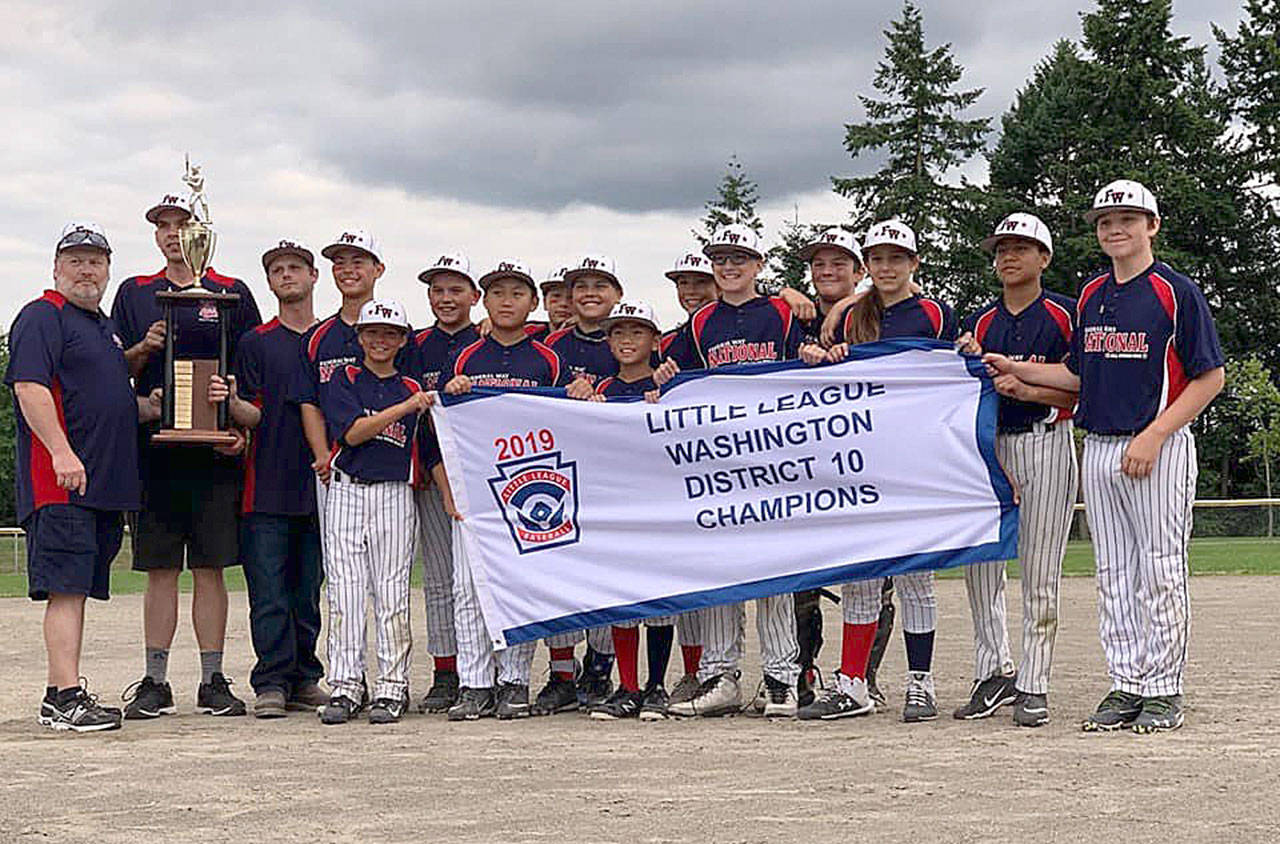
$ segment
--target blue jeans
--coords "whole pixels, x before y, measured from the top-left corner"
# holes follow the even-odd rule
[[[302,686],[317,682],[325,674],[315,651],[321,626],[319,599],[323,577],[320,536],[316,516],[292,516],[252,513],[244,517],[241,550],[242,564],[249,595],[251,636],[257,659],[249,681],[257,694],[273,689],[288,696]]]

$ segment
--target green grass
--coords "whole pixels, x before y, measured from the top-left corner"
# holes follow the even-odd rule
[[[1193,539],[1191,545],[1191,570],[1194,575],[1280,575],[1280,539],[1232,537]],[[20,541],[9,554],[0,544],[0,597],[26,596],[25,553]],[[127,541],[113,565],[111,589],[113,594],[139,594],[145,590],[146,575],[130,570],[131,555]],[[1065,576],[1092,576],[1094,572],[1093,554],[1088,542],[1071,542],[1068,547],[1063,568]],[[243,591],[245,587],[241,569],[237,567],[226,570],[225,579],[230,591]],[[186,593],[191,590],[191,575],[185,572],[180,579],[180,589]],[[413,586],[420,586],[420,566],[414,565],[412,580]],[[959,570],[947,570],[938,575],[944,578],[960,577]],[[1009,564],[1010,577],[1018,574],[1016,565]]]

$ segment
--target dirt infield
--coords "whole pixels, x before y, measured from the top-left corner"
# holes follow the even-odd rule
[[[198,716],[193,711],[197,662],[185,607],[170,672],[182,714],[107,734],[76,736],[47,733],[34,723],[43,677],[38,606],[21,599],[0,600],[0,659],[8,682],[0,687],[0,841],[135,841],[140,835],[166,841],[758,841],[801,840],[1078,842],[1275,841],[1280,824],[1280,727],[1268,707],[1280,694],[1280,666],[1275,649],[1280,578],[1216,577],[1193,579],[1194,624],[1186,728],[1156,737],[1083,735],[1076,725],[1105,691],[1091,580],[1066,580],[1050,726],[1035,731],[1013,727],[1005,711],[989,722],[955,722],[948,714],[967,695],[971,660],[968,615],[961,581],[939,583],[942,622],[936,662],[941,719],[911,727],[898,722],[904,662],[898,638],[883,669],[891,713],[831,724],[770,723],[746,716],[718,721],[608,724],[570,715],[512,723],[447,724],[442,717],[411,716],[395,727],[323,727],[309,714],[268,722]],[[141,667],[139,596],[91,605],[84,666],[101,698],[114,700]],[[233,595],[227,670],[243,682],[251,662],[244,593]],[[835,662],[839,642],[838,609],[828,603],[824,667]],[[426,689],[430,662],[422,655],[414,668],[415,696]],[[754,684],[758,662],[751,656],[746,667]]]

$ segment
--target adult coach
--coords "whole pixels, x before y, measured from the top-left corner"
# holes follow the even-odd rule
[[[1009,644],[1006,617],[1006,569],[1004,560],[971,565],[963,568],[975,636],[975,677],[969,701],[954,711],[956,719],[972,720],[990,717],[1002,706],[1014,704],[1013,721],[1020,726],[1037,727],[1049,722],[1048,695],[1051,665],[1058,626],[1059,582],[1078,482],[1078,470],[1070,416],[1078,397],[1072,392],[1025,385],[1008,375],[994,382],[1000,395],[996,447],[1000,463],[1020,491],[1018,560],[1021,571],[1022,615],[1022,658],[1016,672]],[[1042,289],[1041,276],[1053,257],[1053,241],[1047,226],[1034,214],[1014,213],[1002,220],[981,247],[992,255],[1003,293],[996,301],[965,319],[959,344],[966,353],[997,352],[1015,360],[1060,362],[1068,355],[1075,321],[1075,301]]]
[[[1077,328],[1066,364],[1035,363],[990,353],[983,358],[996,374],[1011,374],[1026,383],[1080,392],[1076,420],[1086,432],[1083,460],[1083,487],[1097,567],[1100,636],[1113,688],[1082,726],[1086,732],[1132,728],[1138,734],[1172,730],[1183,724],[1182,694],[1189,623],[1187,556],[1197,475],[1196,446],[1189,425],[1209,404],[1224,385],[1223,358],[1213,320],[1201,290],[1190,280],[1154,258],[1153,245],[1162,225],[1155,196],[1137,181],[1119,180],[1100,189],[1085,219],[1094,226],[1098,242],[1111,261],[1111,270],[1083,285],[1077,304]]]
[[[269,288],[278,301],[278,316],[249,331],[240,338],[235,365],[235,381],[227,386],[234,420],[252,431],[245,462],[242,498],[242,560],[250,604],[250,630],[257,660],[249,679],[256,695],[253,712],[259,718],[283,717],[288,710],[312,711],[328,702],[328,695],[318,684],[325,672],[315,653],[320,629],[321,546],[310,452],[303,431],[299,407],[287,399],[301,353],[303,335],[314,325],[313,292],[318,277],[312,251],[297,240],[283,239],[263,253],[262,262]]]
[[[66,226],[54,252],[54,288],[21,309],[9,333],[10,359],[4,382],[12,388],[16,406],[16,508],[27,538],[29,597],[46,602],[43,629],[48,661],[46,692],[39,708],[39,723],[54,729],[80,732],[119,729],[121,711],[102,708],[80,683],[80,660],[86,595],[105,601],[109,596],[109,568],[122,542],[122,514],[139,506],[136,434],[139,406],[130,387],[128,371],[113,323],[98,309],[109,278],[111,249],[103,231],[93,223],[71,223]]]
[[[228,602],[222,570],[238,563],[238,508],[240,473],[238,459],[205,447],[151,446],[150,437],[158,429],[154,423],[141,429],[140,458],[144,496],[133,539],[133,569],[148,572],[144,605],[145,673],[126,693],[126,719],[153,718],[176,711],[167,677],[168,657],[178,618],[178,578],[185,562],[193,573],[192,620],[200,652],[201,680],[197,696],[197,710],[216,715],[245,715],[244,703],[233,695],[221,668]],[[164,322],[157,292],[202,287],[208,291],[236,293],[241,297],[230,313],[230,358],[234,359],[236,342],[244,332],[262,323],[256,303],[245,282],[209,270],[197,280],[183,262],[178,231],[191,214],[173,196],[166,196],[144,215],[155,226],[154,239],[167,264],[158,273],[127,278],[118,289],[111,313],[126,347],[125,355],[139,396],[149,396],[163,385]],[[216,358],[219,350],[218,314],[215,307],[174,309],[174,348],[177,359]]]

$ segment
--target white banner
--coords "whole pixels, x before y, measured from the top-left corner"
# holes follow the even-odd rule
[[[437,403],[432,412],[453,494],[464,519],[461,530],[490,635],[499,647],[560,632],[888,574],[1010,558],[1016,554],[1017,515],[1010,486],[995,458],[996,395],[980,364],[932,340],[893,340],[854,347],[844,363],[809,368],[800,362],[738,366],[678,376],[655,405],[637,401],[585,402],[566,398],[562,389],[514,391],[481,390]]]

